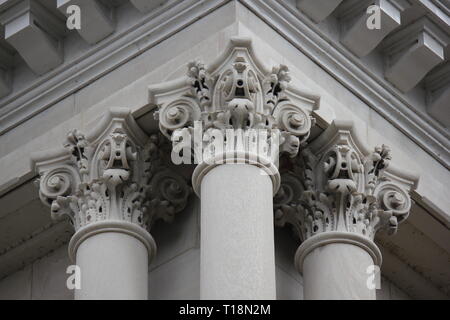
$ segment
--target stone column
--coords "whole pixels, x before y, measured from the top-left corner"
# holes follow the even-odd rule
[[[273,205],[272,201],[273,187],[270,177],[259,168],[248,164],[223,164],[214,168],[206,174],[201,183],[201,292],[201,299],[275,299],[276,290],[275,279],[274,244],[273,225]]]
[[[189,63],[187,77],[150,88],[150,103],[158,107],[158,117],[161,131],[173,141],[173,162],[178,163],[196,163],[192,179],[192,187],[201,200],[201,290],[200,295],[202,299],[276,299],[273,225],[273,196],[279,188],[278,155],[283,152],[295,157],[301,144],[308,138],[312,120],[308,114],[316,107],[317,97],[306,97],[300,92],[288,87],[290,79],[287,66],[282,65],[267,71],[255,56],[249,39],[233,38],[222,56],[208,67],[197,61]]]
[[[303,275],[305,299],[376,299],[377,281],[382,260],[380,251],[373,240],[377,231],[383,229],[391,234],[396,232],[398,224],[407,218],[411,204],[409,193],[417,184],[418,178],[412,175],[404,173],[388,165],[391,159],[390,149],[384,145],[371,152],[366,149],[354,132],[353,123],[346,121],[335,121],[322,135],[311,143],[290,165],[294,170],[282,174],[282,185],[276,197],[275,210],[276,225],[283,226],[287,223],[291,224],[302,242],[295,255],[295,265]]]
[[[156,245],[149,231],[152,224],[157,219],[172,220],[174,213],[184,209],[189,192],[186,182],[172,170],[166,168],[161,136],[154,135],[149,138],[137,125],[128,109],[112,108],[102,120],[96,124],[87,136],[76,130],[69,132],[64,148],[33,154],[33,164],[40,175],[40,196],[43,202],[51,207],[52,218],[57,219],[67,215],[76,230],[69,244],[69,255],[72,261],[77,264],[81,273],[81,288],[75,290],[75,299],[148,299],[148,265],[156,252]]]
[[[295,260],[299,272],[303,274],[304,299],[309,300],[341,300],[345,299],[376,300],[376,278],[372,281],[370,277],[372,273],[368,273],[374,265],[379,266],[381,263],[381,255],[379,250],[373,242],[369,242],[362,237],[338,232],[332,232],[310,238],[301,245],[296,253]]]
[[[280,186],[280,176],[278,170],[278,157],[281,152],[295,157],[301,144],[308,138],[312,120],[309,115],[315,102],[314,97],[307,99],[299,92],[295,94],[288,88],[289,76],[287,67],[283,65],[267,71],[254,55],[249,40],[234,38],[223,56],[206,68],[201,62],[193,62],[188,65],[187,78],[150,88],[151,104],[157,105],[161,131],[173,141],[173,162],[178,163],[190,163],[193,159],[197,165],[192,176],[193,189],[201,199],[201,299],[276,299],[273,224],[273,196]],[[311,110],[305,109],[310,104]]]
[[[70,242],[71,259],[75,261],[81,272],[81,288],[75,291],[75,300],[110,299],[121,299],[146,300],[148,296],[148,265],[156,251],[156,245],[150,233],[134,224],[120,221],[109,221],[105,222],[97,222],[78,230]]]

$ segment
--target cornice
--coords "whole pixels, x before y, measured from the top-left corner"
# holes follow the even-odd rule
[[[417,111],[388,81],[373,74],[370,69],[341,45],[331,45],[332,40],[309,19],[287,3],[280,1],[272,1],[268,3],[263,1],[249,0],[240,0],[241,3],[280,34],[293,45],[337,79],[352,92],[396,127],[448,169],[450,166],[450,133],[426,113]]]
[[[429,12],[429,16],[435,21],[444,27],[450,27],[450,7],[443,2],[448,2],[445,0],[417,0],[417,2]]]
[[[185,0],[183,1],[173,1],[162,7],[150,13],[131,27],[112,35],[94,47],[70,62],[62,64],[39,78],[31,85],[0,100],[0,136],[69,95],[88,85],[103,75],[111,71],[168,38],[229,1],[230,0]]]
[[[267,3],[263,1],[247,0],[238,0],[244,5],[278,32],[301,51],[338,79],[349,89],[447,168],[450,168],[450,133],[426,113],[415,111],[413,106],[385,80],[377,77],[362,63],[341,46],[331,46],[326,37],[314,23],[285,3],[274,1]],[[228,0],[189,0],[170,3],[146,16],[143,20],[128,29],[109,37],[78,58],[51,71],[41,77],[31,86],[0,100],[0,135],[39,113],[70,94],[88,85],[102,75],[109,72],[204,16],[230,1]],[[429,7],[428,1],[420,1],[420,3]],[[441,16],[435,9],[434,15]],[[158,37],[148,35],[159,34]]]
[[[377,233],[382,230],[391,235],[396,233],[400,224],[408,218],[412,203],[410,194],[417,186],[419,177],[398,167],[391,167],[391,149],[383,144],[370,151],[351,121],[334,121],[320,136],[312,141],[299,155],[287,162],[287,166],[281,173],[281,187],[274,200],[275,225],[282,227],[289,223],[302,243],[296,254],[296,264],[301,272],[304,257],[315,248],[331,243],[350,243],[362,247],[373,257],[375,264],[381,265],[381,255],[373,241]]]

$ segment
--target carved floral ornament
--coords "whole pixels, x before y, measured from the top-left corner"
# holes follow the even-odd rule
[[[171,221],[175,213],[184,209],[191,189],[184,179],[168,168],[170,148],[162,135],[155,134],[148,137],[136,124],[128,109],[120,108],[112,108],[88,136],[74,129],[68,133],[64,148],[34,154],[32,162],[40,175],[39,181],[39,192],[41,200],[51,208],[51,215],[54,220],[68,216],[76,231],[104,222],[111,222],[108,227],[117,227],[122,222],[132,224],[133,232],[137,230],[133,225],[148,231],[157,219]],[[148,248],[153,255],[155,248]]]
[[[275,224],[279,226],[290,224],[302,243],[296,256],[297,265],[301,271],[302,260],[311,249],[323,242],[350,242],[364,247],[370,252],[376,264],[381,264],[381,255],[373,242],[376,232],[383,229],[389,234],[395,234],[399,224],[407,218],[411,207],[410,191],[416,188],[419,177],[399,170],[391,165],[391,150],[385,144],[370,151],[360,142],[351,121],[335,121],[322,134],[299,153],[288,165],[288,169],[282,173],[281,187],[274,200]]]
[[[279,187],[279,174],[277,168],[279,153],[285,153],[292,157],[296,155],[301,145],[305,144],[315,120],[309,115],[318,107],[319,97],[292,88],[289,84],[290,80],[288,67],[284,65],[274,67],[270,70],[265,68],[255,55],[249,39],[243,38],[232,38],[224,54],[208,67],[199,61],[189,63],[186,77],[149,88],[150,104],[158,107],[156,114],[161,132],[173,142],[173,162],[198,164],[193,176],[194,191],[199,194],[201,177],[214,166],[226,162],[255,164],[265,170],[272,177],[275,193]]]
[[[156,106],[161,134],[148,137],[137,125],[128,109],[112,108],[87,136],[75,129],[69,133],[64,148],[53,151],[38,153],[33,156],[33,165],[39,174],[40,195],[43,202],[51,207],[52,218],[68,215],[78,233],[100,222],[109,222],[108,228],[116,228],[111,222],[123,222],[140,228],[135,230],[148,230],[156,219],[172,220],[174,214],[185,207],[190,190],[185,180],[167,166],[178,157],[198,160],[192,179],[193,190],[199,195],[201,178],[213,167],[228,161],[258,165],[271,175],[275,197],[274,201],[275,225],[291,224],[303,243],[299,250],[305,256],[302,246],[310,240],[325,235],[349,235],[372,248],[375,263],[381,263],[381,255],[372,240],[380,228],[395,234],[399,223],[407,218],[411,205],[409,192],[416,187],[419,178],[403,172],[390,165],[391,156],[389,147],[383,145],[370,151],[359,140],[351,122],[335,121],[320,135],[312,141],[308,140],[314,121],[311,114],[319,105],[318,97],[291,87],[288,68],[283,65],[267,70],[254,55],[250,39],[233,38],[222,56],[208,67],[198,61],[189,63],[186,77],[148,88],[150,104]],[[278,168],[278,156],[286,154],[287,163]],[[266,135],[256,134],[258,140],[255,144],[255,131],[262,130]],[[149,250],[154,255],[154,243]]]
[[[360,142],[351,122],[345,121],[336,121],[323,133],[311,142],[307,141],[314,122],[311,113],[318,108],[319,97],[292,88],[289,84],[290,80],[288,66],[281,65],[267,70],[255,56],[249,39],[232,38],[229,46],[218,60],[207,67],[199,61],[188,63],[187,77],[150,88],[150,104],[156,105],[158,109],[156,113],[162,133],[172,140],[174,154],[182,152],[189,160],[199,158],[193,177],[194,189],[198,195],[201,176],[206,174],[206,168],[225,162],[227,157],[236,162],[259,165],[267,160],[276,166],[275,170],[268,172],[276,176],[278,172],[278,157],[283,153],[289,156],[287,168],[281,167],[281,188],[274,182],[275,199],[274,206],[276,224],[280,226],[290,223],[302,241],[326,232],[342,232],[355,234],[372,241],[377,231],[383,228],[392,234],[396,232],[399,223],[407,218],[411,205],[409,192],[417,186],[418,178],[389,166],[391,158],[389,147],[383,145],[370,151]],[[262,150],[275,149],[266,159],[258,147],[256,152],[257,160],[252,162],[250,147],[252,141],[249,133],[253,130],[267,130],[269,138],[274,132],[279,134],[280,140],[265,139]],[[206,151],[201,155],[194,149],[199,145]],[[238,134],[244,134],[243,142],[236,144]],[[216,136],[222,136],[219,144],[224,144],[224,148],[218,148]],[[207,161],[208,156],[214,159],[213,164]],[[202,129],[196,133],[197,122]],[[235,135],[227,135],[227,131],[233,131]],[[180,147],[184,142],[188,149]]]

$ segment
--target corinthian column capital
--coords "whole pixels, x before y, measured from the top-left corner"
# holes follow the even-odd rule
[[[198,165],[193,176],[193,187],[198,195],[202,177],[215,166],[224,163],[244,163],[256,165],[271,175],[275,193],[279,186],[279,176],[277,165],[279,153],[287,153],[293,158],[307,139],[314,121],[310,114],[318,105],[319,98],[293,88],[289,85],[290,79],[288,67],[283,64],[267,70],[255,55],[249,39],[241,38],[232,38],[228,47],[220,58],[207,67],[200,60],[189,63],[186,77],[160,85],[150,87],[150,104],[159,106],[157,115],[162,133],[172,140],[175,158],[182,158],[181,162],[190,164],[192,160]]]
[[[301,269],[303,258],[314,248],[328,243],[341,242],[354,244],[367,250],[377,265],[381,265],[381,255],[373,240],[377,231],[384,229],[390,234],[396,233],[399,224],[407,218],[411,207],[410,193],[417,185],[418,177],[401,171],[391,165],[391,150],[385,145],[376,147],[371,151],[360,141],[351,121],[335,121],[327,130],[291,161],[291,170],[282,174],[282,185],[275,199],[275,223],[281,227],[287,223],[292,225],[296,233],[303,242],[296,255],[297,266]]]
[[[156,219],[172,220],[174,214],[185,207],[190,190],[185,180],[166,167],[169,161],[164,142],[165,138],[157,134],[149,137],[139,128],[128,109],[120,108],[112,108],[94,128],[86,135],[76,129],[69,132],[63,148],[33,154],[32,162],[40,176],[39,181],[39,195],[44,204],[50,206],[52,218],[59,219],[64,216],[68,216],[76,232],[69,245],[69,253],[73,261],[78,247],[83,240],[92,235],[103,232],[121,232],[129,234],[141,240],[147,248],[151,258],[155,252],[155,244],[148,231]]]

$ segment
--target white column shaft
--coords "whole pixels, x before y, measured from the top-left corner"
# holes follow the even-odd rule
[[[136,238],[128,234],[117,232],[104,232],[91,236],[83,241],[78,248],[76,255],[76,262],[81,271],[81,289],[75,290],[75,300],[94,299],[116,299],[120,300],[125,299],[142,299],[146,300],[148,296],[148,251],[144,244]]]
[[[304,298],[308,300],[335,300],[358,299],[369,300],[376,299],[376,294],[375,289],[369,289],[374,282],[373,275],[367,273],[367,268],[374,264],[372,257],[365,250],[358,246],[352,244],[340,243],[333,243],[326,245],[317,247],[306,256],[303,265]]]
[[[224,164],[214,168],[204,177],[201,186],[201,299],[276,299],[275,275],[273,217],[273,198],[272,182],[269,176],[265,174],[256,166],[245,164]]]

